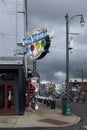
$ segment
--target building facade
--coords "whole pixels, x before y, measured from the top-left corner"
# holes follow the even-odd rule
[[[87,100],[87,79],[81,80],[83,79],[75,79],[73,80],[72,80],[69,82],[70,90],[74,92],[74,93],[78,93],[79,95],[79,99],[81,102],[84,97],[86,102]]]
[[[27,26],[27,21],[26,23],[27,16],[26,18],[27,13],[26,8],[27,10],[26,5],[27,7],[27,1],[25,0],[0,0],[0,57],[3,56],[13,56],[16,52],[20,50],[21,51],[19,47],[17,45],[18,43],[22,43],[22,41],[25,35]]]
[[[26,107],[26,96],[25,98],[26,90],[26,84],[24,62],[24,55],[22,56],[16,55],[19,53],[23,53],[23,48],[18,46],[18,44],[21,44],[26,34],[27,22],[27,0],[0,0],[0,115],[5,114],[14,114],[18,115],[19,114],[23,114],[24,111]]]
[[[13,115],[11,114],[18,115],[23,114],[26,106],[26,100],[25,102],[26,98],[25,94],[26,92],[26,82],[24,72],[24,68],[23,63],[21,59],[16,57],[16,59],[12,57],[6,57],[2,59],[0,57],[0,61],[2,61],[2,64],[0,64],[0,115],[4,114],[6,115],[10,114]],[[5,61],[6,63],[6,64],[4,63]],[[12,62],[11,63],[11,64],[8,63]]]

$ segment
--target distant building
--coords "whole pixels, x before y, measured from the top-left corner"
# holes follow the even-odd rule
[[[83,79],[71,79],[69,83],[70,89],[70,90],[75,91],[76,91],[80,92],[80,99],[81,101],[84,95],[87,102],[87,79],[81,80]]]
[[[39,91],[40,95],[48,96],[52,94],[55,90],[56,89],[56,85],[53,83],[42,83],[41,82]]]

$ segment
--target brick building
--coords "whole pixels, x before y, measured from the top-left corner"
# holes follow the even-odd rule
[[[72,80],[74,79],[70,80],[70,84],[69,82],[70,86],[70,91],[72,88],[76,88],[80,90],[80,101],[83,97],[84,96],[87,102],[87,80],[84,79],[83,81],[80,79],[76,79]]]

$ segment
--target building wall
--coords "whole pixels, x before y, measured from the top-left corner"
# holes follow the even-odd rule
[[[15,78],[11,80],[4,79],[0,79],[0,84],[11,84],[13,87],[14,88],[13,91],[14,95],[13,93],[14,97],[13,96],[14,101],[14,109],[13,113],[11,113],[10,112],[11,110],[10,108],[10,111],[5,111],[9,109],[8,108],[4,109],[5,108],[1,109],[0,108],[0,113],[2,116],[2,111],[4,112],[3,115],[6,114],[10,113],[10,114],[15,114],[18,115],[23,114],[26,107],[26,102],[25,100],[26,96],[25,98],[26,88],[26,81],[24,75],[24,73],[23,64],[18,64],[20,65],[15,64],[9,65],[2,64],[2,66],[0,63],[0,75],[4,74],[5,73],[13,73],[13,74]],[[6,103],[5,100],[9,98],[5,98],[4,96],[4,104]]]
[[[16,51],[20,49],[22,49],[17,46],[17,43],[22,43],[22,41],[25,35],[26,29],[26,14],[25,1],[27,0],[0,0],[0,57],[3,56],[10,56],[14,55],[15,51],[16,49]]]

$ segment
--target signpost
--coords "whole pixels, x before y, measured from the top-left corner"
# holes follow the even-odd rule
[[[37,59],[41,59],[50,51],[48,50],[50,46],[50,39],[53,37],[50,37],[47,31],[47,29],[37,29],[33,30],[31,33],[27,33],[26,39],[25,37],[23,40],[24,54],[24,58],[26,58],[25,56],[30,57],[34,60],[32,61],[36,61]],[[28,89],[27,92],[29,97],[34,91],[38,91],[37,90],[40,85],[40,77],[35,74],[36,72],[36,64],[34,64],[35,69],[34,67],[32,78],[31,77],[27,77],[29,78],[28,85]],[[27,65],[29,63],[25,64],[26,67]]]

